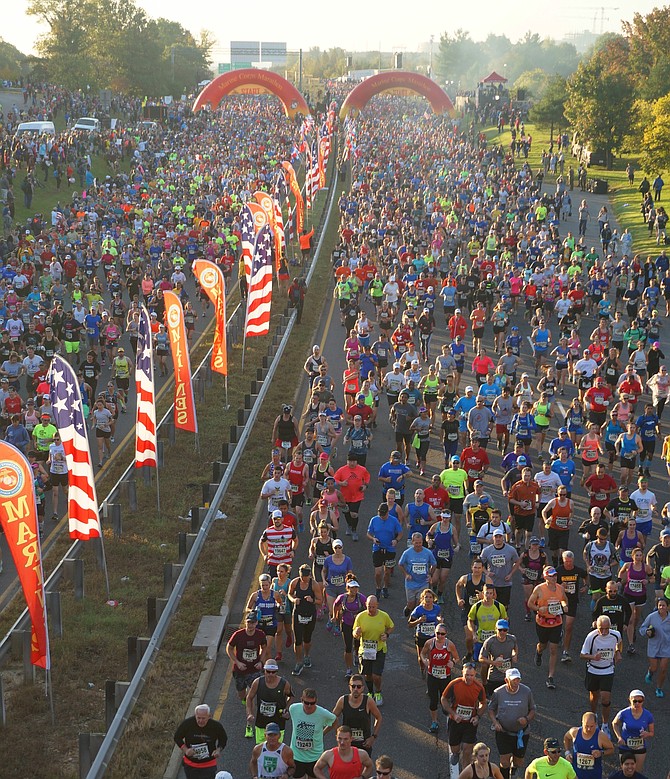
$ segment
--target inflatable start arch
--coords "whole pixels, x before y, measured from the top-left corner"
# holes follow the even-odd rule
[[[447,113],[451,116],[455,116],[455,110],[452,102],[446,93],[433,81],[424,75],[407,71],[390,70],[374,75],[366,79],[354,88],[344,101],[340,111],[340,121],[350,113],[355,115],[360,112],[373,96],[380,93],[387,92],[395,94],[419,94],[426,98],[430,104],[434,113],[439,114]]]
[[[282,103],[287,117],[294,119],[298,113],[306,116],[310,115],[310,110],[303,96],[291,83],[279,75],[269,71],[252,68],[234,70],[219,76],[205,86],[196,99],[193,106],[193,111],[197,112],[209,104],[216,109],[227,94],[272,94],[278,97]]]

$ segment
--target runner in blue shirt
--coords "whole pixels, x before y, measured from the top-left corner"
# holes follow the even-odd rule
[[[382,465],[378,474],[378,478],[382,485],[382,500],[385,500],[386,493],[388,489],[394,489],[396,493],[396,500],[401,506],[404,501],[405,477],[407,473],[411,472],[411,468],[402,462],[402,454],[398,451],[391,451],[390,460]]]
[[[567,449],[563,447],[559,451],[559,458],[553,462],[551,467],[552,471],[558,475],[562,483],[567,489],[568,493],[568,497],[571,497],[572,483],[576,470],[574,462],[568,458]]]
[[[644,470],[644,475],[650,477],[650,467],[655,449],[657,436],[660,434],[660,422],[652,403],[646,403],[644,409],[644,414],[639,416],[636,423],[640,437],[642,441],[643,450],[640,454],[640,473]]]

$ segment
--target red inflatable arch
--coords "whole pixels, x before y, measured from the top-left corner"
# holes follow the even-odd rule
[[[455,112],[453,104],[447,94],[432,80],[422,74],[405,71],[391,70],[374,75],[366,79],[352,90],[345,100],[340,111],[341,121],[350,113],[358,114],[374,95],[384,92],[389,92],[395,94],[418,94],[424,96],[430,104],[434,113],[441,114],[446,112],[453,116]]]
[[[272,94],[278,97],[282,103],[287,117],[293,119],[298,113],[308,116],[310,111],[305,99],[293,85],[281,76],[272,72],[260,69],[249,68],[231,71],[219,76],[206,85],[197,97],[193,106],[193,111],[197,112],[209,104],[214,108],[218,107],[224,97],[229,94]]]

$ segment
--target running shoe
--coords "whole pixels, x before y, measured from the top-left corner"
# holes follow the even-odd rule
[[[536,651],[535,656],[535,665],[539,668],[542,664],[542,654]]]
[[[303,668],[303,663],[298,662],[295,666],[292,672],[292,675],[296,676],[300,676],[302,672]]]
[[[552,690],[556,689],[556,685],[552,676],[549,676],[546,681],[546,686],[547,688]]]
[[[304,667],[311,668],[312,666],[312,662],[310,656],[306,655],[305,654],[303,661],[303,663]]]
[[[383,697],[381,693],[382,692],[375,692],[373,695],[374,700],[378,707],[381,707],[383,704]]]
[[[439,723],[435,721],[431,723],[429,730],[431,733],[435,734],[438,732],[439,728]]]
[[[665,695],[664,691],[660,688],[656,688],[655,692],[655,696],[658,698],[663,698],[666,696]]]
[[[382,593],[384,598],[389,598],[389,591],[387,587],[383,587],[382,589]]]
[[[359,540],[359,536],[357,532],[353,531],[351,535],[353,543],[354,542],[358,542]]]
[[[652,675],[651,671],[648,670],[645,676],[645,682],[649,684],[652,682]]]
[[[248,725],[247,725],[245,729],[245,738],[253,738],[254,736],[254,732],[252,726]]]
[[[564,651],[562,652],[561,661],[563,663],[567,663],[572,662],[572,659],[568,651]]]

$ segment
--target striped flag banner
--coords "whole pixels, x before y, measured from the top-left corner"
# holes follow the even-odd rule
[[[81,392],[76,375],[69,363],[60,356],[54,355],[49,372],[50,397],[54,415],[55,424],[59,431],[64,449],[68,471],[68,508],[70,537],[74,539],[87,540],[101,536],[101,529],[97,497],[89,443],[83,411]]]
[[[270,225],[266,225],[257,233],[254,250],[251,281],[248,296],[247,320],[245,330],[245,337],[266,335],[269,331],[272,296],[272,253],[273,237]]]
[[[137,400],[135,438],[135,467],[157,467],[157,442],[155,404],[155,393],[152,337],[149,313],[144,305],[141,305],[137,347],[135,380]]]
[[[193,263],[193,270],[202,288],[206,293],[213,304],[215,313],[215,330],[211,360],[211,366],[212,370],[226,376],[228,375],[226,321],[226,300],[225,283],[222,271],[216,263],[203,259],[196,259]]]

